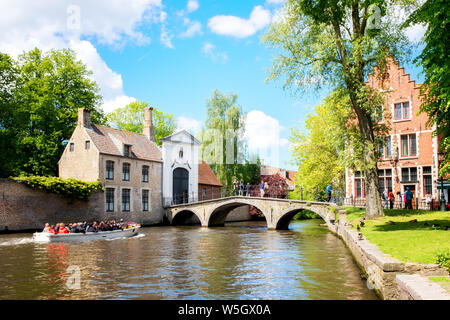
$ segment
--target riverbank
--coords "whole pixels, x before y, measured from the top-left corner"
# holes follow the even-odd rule
[[[423,287],[417,286],[417,281],[410,277],[398,277],[404,275],[416,275],[424,278],[423,283],[427,285],[430,283],[436,285],[436,283],[432,283],[425,278],[432,276],[442,276],[447,277],[448,273],[444,268],[436,264],[426,264],[414,262],[400,261],[386,252],[382,251],[378,246],[365,236],[364,231],[360,233],[356,228],[356,224],[349,223],[349,219],[354,222],[362,218],[364,214],[364,208],[352,208],[348,212],[342,208],[337,210],[336,216],[336,220],[334,224],[328,224],[328,228],[342,239],[349,249],[368,281],[368,282],[382,299],[388,300],[411,299],[417,299],[421,298],[430,299],[450,299],[450,295],[445,290],[433,291],[434,295],[421,296],[420,292]],[[393,225],[388,222],[393,220],[392,216],[386,221],[383,221],[390,216],[377,220],[365,221],[365,226],[360,229],[365,230],[366,234],[370,234],[370,225],[379,231],[371,231],[373,232],[383,232],[384,241],[388,243],[396,243],[395,241],[391,241],[391,237],[395,232],[377,229],[378,224],[383,224]],[[405,216],[399,216],[398,219],[405,219]],[[402,231],[399,236],[397,237],[402,238]],[[404,238],[409,236],[403,235]]]

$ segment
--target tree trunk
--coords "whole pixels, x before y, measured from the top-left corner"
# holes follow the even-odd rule
[[[359,109],[357,112],[360,130],[367,147],[364,151],[365,176],[366,194],[366,218],[371,219],[384,216],[379,188],[378,172],[377,161],[378,163],[377,152],[377,146],[370,121],[371,121],[367,114],[363,111]]]

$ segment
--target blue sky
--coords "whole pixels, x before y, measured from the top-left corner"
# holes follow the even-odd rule
[[[146,101],[178,119],[180,127],[196,131],[206,117],[206,101],[215,89],[228,93],[238,93],[238,103],[249,113],[248,138],[260,147],[276,148],[278,155],[265,156],[267,164],[290,169],[297,169],[290,162],[288,137],[291,126],[302,128],[305,117],[326,93],[294,96],[282,89],[279,81],[265,82],[274,53],[261,43],[261,37],[281,6],[282,0],[215,1],[211,0],[133,0],[129,1],[45,0],[37,4],[24,0],[3,0],[0,4],[0,50],[14,56],[37,45],[44,50],[66,47],[72,48],[94,73],[94,78],[100,85],[104,99],[104,109],[110,111],[135,99]],[[410,65],[405,68],[419,83],[418,69]],[[420,29],[410,31],[414,37],[421,33]]]

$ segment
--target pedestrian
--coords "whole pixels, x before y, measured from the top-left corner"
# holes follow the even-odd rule
[[[328,183],[330,184],[326,187],[327,198],[327,202],[330,202],[332,193],[332,183]]]
[[[407,205],[406,192],[403,193],[404,208],[405,209],[407,209]]]
[[[242,196],[243,196],[244,188],[244,184],[243,180],[240,181],[239,190],[239,195]]]
[[[407,209],[413,210],[412,209],[412,202],[414,195],[410,190],[409,186],[408,188],[407,186],[407,191],[405,193],[405,198],[407,205]]]
[[[233,183],[233,196],[237,196],[238,192],[239,184],[236,178],[234,178]]]
[[[383,194],[384,204],[384,208],[387,209],[388,207],[388,190],[386,189],[384,189]]]
[[[397,202],[396,207],[397,209],[401,209],[402,205],[402,197],[400,192],[398,190],[397,195]]]
[[[431,193],[430,195],[429,192],[426,196],[425,202],[427,207],[428,207],[430,211],[433,210],[432,199]]]
[[[261,179],[260,188],[260,196],[263,197],[264,197],[264,192],[265,194],[264,190],[264,186],[265,186],[263,181]]]
[[[269,196],[268,192],[269,190],[269,186],[267,182],[267,180],[264,184],[264,194],[267,198]]]
[[[390,209],[393,209],[394,202],[395,198],[393,193],[392,190],[389,193],[388,197],[389,199],[389,203]]]
[[[246,196],[249,197],[250,197],[250,189],[251,187],[249,183],[247,183],[246,188]]]

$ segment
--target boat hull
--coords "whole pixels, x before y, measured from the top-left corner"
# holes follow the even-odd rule
[[[136,236],[139,232],[140,227],[136,226],[131,228],[120,230],[97,232],[78,233],[60,234],[54,234],[41,232],[39,233],[34,233],[33,237],[34,241],[39,242],[74,242],[83,241],[104,240],[111,239],[124,238]]]

